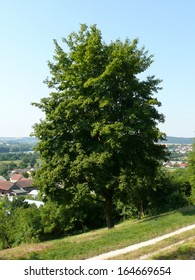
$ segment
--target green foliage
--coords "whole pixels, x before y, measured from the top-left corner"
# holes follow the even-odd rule
[[[36,175],[36,179],[45,194],[52,199],[57,200],[61,199],[61,203],[67,203],[82,193],[82,188],[86,189],[86,195],[93,191],[98,199],[104,201],[107,226],[113,227],[112,211],[113,199],[120,191],[120,174],[130,177],[138,174],[139,178],[154,176],[161,159],[165,158],[166,154],[165,147],[156,143],[164,137],[157,127],[157,123],[164,121],[164,117],[156,110],[161,104],[154,95],[160,90],[160,80],[151,75],[144,80],[137,76],[149,68],[153,59],[144,48],[138,49],[138,39],[131,41],[127,38],[124,43],[118,40],[107,45],[103,42],[100,31],[94,26],[88,27],[83,24],[78,33],[73,33],[63,40],[69,50],[65,52],[55,40],[55,47],[54,62],[48,62],[51,76],[45,81],[49,88],[53,89],[49,97],[42,98],[40,103],[32,103],[45,113],[45,119],[34,125],[34,135],[39,139],[36,150],[40,152],[43,165]],[[131,187],[126,184],[127,188]]]
[[[37,142],[37,139],[32,137],[24,137],[20,138],[8,137],[0,137],[0,158],[5,153],[15,153],[28,152],[33,150],[34,146]]]
[[[24,169],[28,167],[28,163],[27,163],[22,160],[19,164],[19,168]]]
[[[191,184],[193,187],[193,196],[195,200],[195,190],[194,192],[195,188],[195,143],[194,141],[192,152],[189,154],[188,159],[189,166],[188,168],[188,172],[189,180]]]
[[[57,202],[47,201],[44,206],[38,208],[34,205],[30,205],[24,201],[24,197],[16,197],[11,201],[4,199],[0,201],[0,248],[8,248],[24,243],[32,243],[61,237],[65,235],[73,234],[104,226],[104,217],[102,214],[102,203],[86,197],[82,199],[79,198],[68,205],[58,204]]]
[[[37,153],[3,153],[5,154],[0,154],[0,176],[2,176],[9,180],[9,175],[12,170],[17,168],[21,168],[22,169],[28,167],[35,167],[39,158],[39,154]]]
[[[37,161],[36,157],[35,156],[31,158],[29,162],[30,162],[30,166],[32,169],[35,165]]]
[[[148,205],[148,195],[150,191],[151,185],[151,178],[144,176],[146,177],[140,177],[136,175],[132,175],[131,177],[122,175],[121,180],[120,188],[121,186],[122,188],[121,192],[119,196],[119,200],[116,200],[117,208],[120,214],[123,219],[126,218],[136,217],[140,220],[144,215],[147,209]]]
[[[7,200],[2,201],[2,205],[0,211],[0,244],[1,248],[7,248],[24,243],[31,243],[36,241],[40,241],[40,239],[42,228],[39,210],[35,205],[29,206],[28,203],[24,202],[24,198],[18,197],[13,200],[12,202]]]
[[[8,164],[0,164],[0,175],[2,176],[6,179],[8,179],[9,175],[8,177],[8,173],[9,169]]]
[[[41,240],[42,227],[40,217],[40,213],[38,208],[34,205],[32,205],[25,209],[23,208],[17,208],[12,214],[13,226],[15,231],[14,234],[14,245],[17,245],[23,243],[30,243],[37,242]]]
[[[104,217],[102,214],[102,204],[100,205],[95,201],[89,199],[85,197],[81,202],[81,200],[71,204],[67,205],[58,204],[57,202],[48,201],[44,206],[40,208],[41,222],[44,234],[44,238],[45,240],[49,239],[58,238],[64,235],[68,234],[72,234],[98,228],[104,226]]]
[[[174,210],[192,203],[192,187],[187,177],[187,170],[184,169],[175,171],[176,172],[171,173],[160,168],[156,174],[155,178],[140,178],[137,176],[133,177],[128,181],[126,183],[131,187],[127,188],[125,187],[122,191],[119,198],[116,199],[116,207],[119,215],[122,219],[126,219],[134,217],[142,218],[146,214],[152,214],[163,213],[169,211]],[[125,178],[124,177],[120,179],[125,183]]]
[[[118,249],[148,240],[171,232],[183,227],[194,224],[195,206],[187,207],[172,212],[140,220],[126,221],[117,225],[118,226],[108,231],[106,228],[93,231],[85,233],[47,242],[40,243],[33,246],[28,244],[14,250],[8,250],[0,251],[0,259],[4,260],[17,259],[61,260],[83,260],[99,254]],[[179,239],[180,235],[178,235],[178,239],[173,237],[172,242],[168,243],[170,245]],[[189,236],[193,236],[194,232],[189,231]],[[158,245],[162,244],[162,242]]]
[[[179,186],[179,191],[185,195],[187,197],[191,197],[192,195],[192,189],[193,191],[192,185],[189,178],[189,170],[187,169],[178,169],[171,173],[172,180],[174,183],[175,184]]]
[[[22,174],[25,178],[29,178],[29,173],[25,172],[22,173]]]
[[[8,199],[1,200],[0,207],[0,249],[9,248],[24,243],[30,243],[37,242],[59,238],[65,235],[70,235],[99,228],[105,226],[104,217],[103,205],[102,201],[98,200],[95,193],[85,194],[85,188],[80,186],[76,197],[74,194],[72,202],[68,204],[63,204],[51,201],[47,201],[45,205],[38,208],[34,205],[30,205],[25,202],[23,197],[15,198],[11,203]],[[142,190],[142,186],[141,181],[139,181],[139,188],[129,188],[132,192],[128,193],[126,188],[120,193],[120,197],[116,195],[114,202],[115,210],[113,213],[114,222],[118,222],[125,219],[129,219],[138,215],[140,208],[140,199],[144,188],[145,196],[142,210],[147,214],[160,213],[178,208],[189,204],[189,190],[183,182],[176,183],[176,179],[166,173],[160,173],[156,180],[153,188],[145,183]],[[133,179],[132,183],[137,182]],[[190,209],[188,209],[188,214],[190,213]],[[80,193],[82,188],[83,194]]]
[[[12,236],[11,232],[12,232],[11,222],[11,218],[9,212],[4,209],[0,209],[0,249],[3,249],[10,248],[12,243],[11,236]]]
[[[5,204],[6,209],[10,212],[12,213],[15,210],[19,208],[22,209],[22,208],[25,209],[29,207],[28,203],[26,201],[25,203],[25,198],[22,196],[18,196],[20,197],[14,197],[12,201],[10,201],[8,200]]]
[[[28,163],[32,161],[33,159],[33,161],[38,159],[39,157],[40,156],[36,153],[27,153],[20,152],[16,153],[0,153],[0,161],[8,161],[12,162],[20,160],[23,160],[25,157],[25,162]]]
[[[43,240],[45,240],[59,237],[65,233],[65,230],[67,230],[66,226],[69,227],[68,219],[66,215],[65,207],[64,207],[60,205],[55,202],[48,202],[44,205],[45,206],[40,208],[40,217],[44,235]]]
[[[155,180],[153,186],[150,190],[150,191],[148,199],[149,203],[148,205],[148,209],[150,213],[160,213],[180,208],[181,207],[191,204],[191,186],[188,182],[177,176],[178,172],[171,174],[162,170],[161,170]]]

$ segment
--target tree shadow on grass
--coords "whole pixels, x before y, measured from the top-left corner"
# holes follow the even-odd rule
[[[191,206],[184,207],[178,210],[181,214],[182,212],[182,215],[189,216],[195,216],[195,205],[189,205]]]
[[[172,214],[177,211],[172,211],[170,212],[163,213],[153,216],[145,217],[142,219],[136,221],[139,221],[140,223],[144,222],[142,223],[147,222],[152,220],[156,220],[162,217],[171,215]]]
[[[141,220],[138,221],[143,222],[145,222],[153,220],[157,220],[157,219],[162,217],[169,216],[174,213],[179,212],[183,215],[186,216],[195,216],[195,205],[189,205],[191,206],[186,206],[172,211],[159,214],[154,216],[148,217],[146,217]]]

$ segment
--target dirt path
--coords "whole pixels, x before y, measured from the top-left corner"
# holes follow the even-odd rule
[[[109,252],[87,259],[90,260],[104,260],[124,254],[141,248],[146,246],[155,244],[156,243],[165,239],[173,236],[184,232],[195,228],[195,224],[193,225],[187,226],[183,228],[177,230],[173,232],[163,235],[159,237],[154,238],[150,240],[146,241],[136,244],[131,245],[127,247]]]

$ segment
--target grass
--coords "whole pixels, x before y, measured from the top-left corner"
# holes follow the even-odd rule
[[[96,230],[85,233],[79,235],[71,236],[56,240],[34,244],[26,244],[18,247],[0,251],[0,259],[40,259],[61,260],[59,259],[73,260],[86,259],[96,255],[128,246],[137,243],[162,235],[180,228],[194,223],[195,206],[191,206],[169,213],[153,217],[149,217],[139,221],[135,220],[127,221],[119,224],[110,230],[105,229]]]
[[[160,252],[152,256],[151,259],[156,260],[160,259],[161,260],[195,260],[195,238],[193,235],[193,237],[188,239],[187,241],[182,244],[179,244],[175,246],[173,246],[162,252]]]
[[[6,160],[4,161],[0,161],[0,165],[8,164],[13,163],[17,164],[17,165],[22,161],[20,160]]]

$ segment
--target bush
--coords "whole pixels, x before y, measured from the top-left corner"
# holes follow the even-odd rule
[[[159,174],[158,179],[157,177],[152,188],[149,194],[149,198],[148,209],[151,214],[153,214],[165,212],[177,209],[178,208],[188,205],[191,203],[190,197],[191,193],[191,187],[189,183],[176,180],[174,176],[169,174],[165,172]]]
[[[13,242],[12,239],[12,233],[13,229],[12,226],[11,217],[8,211],[4,209],[0,209],[0,249],[5,249],[10,248]]]
[[[41,222],[40,213],[39,209],[34,205],[32,205],[27,208],[21,208],[15,209],[14,213],[12,213],[12,218],[14,222],[13,221],[14,233],[14,245],[18,245],[22,243],[30,243],[37,242],[41,240],[41,236],[43,231]]]
[[[64,207],[56,202],[54,202],[48,201],[50,202],[46,202],[44,206],[39,208],[40,214],[41,224],[43,231],[41,238],[43,240],[51,239],[60,237],[64,234],[67,227],[67,222],[68,218],[66,214],[65,207]]]

